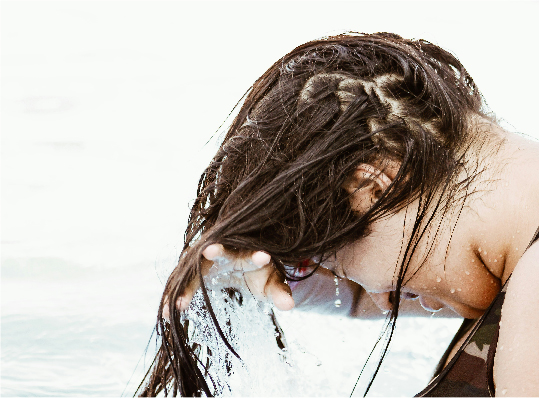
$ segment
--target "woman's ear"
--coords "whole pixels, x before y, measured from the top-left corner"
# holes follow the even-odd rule
[[[361,214],[366,213],[376,201],[380,198],[382,194],[389,186],[392,182],[392,178],[387,174],[376,167],[362,162],[356,169],[350,177],[348,177],[342,187],[350,194],[350,202],[352,210]]]

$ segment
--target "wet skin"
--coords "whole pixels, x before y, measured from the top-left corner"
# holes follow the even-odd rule
[[[507,132],[488,122],[489,138],[503,142],[495,153],[492,146],[485,145],[467,154],[474,160],[485,161],[487,165],[462,210],[457,206],[432,223],[414,253],[405,275],[402,298],[407,299],[417,298],[426,310],[435,310],[446,307],[463,317],[478,318],[495,297],[504,283],[509,281],[502,317],[493,374],[497,395],[516,396],[538,396],[538,244],[525,251],[538,226],[538,143]],[[341,249],[334,258],[324,262],[322,266],[361,285],[381,311],[390,309],[391,294],[395,289],[395,273],[402,260],[404,243],[409,239],[418,203],[412,202],[408,206],[373,223],[367,236]],[[295,307],[290,288],[272,265],[270,254],[262,252],[231,255],[220,245],[209,245],[203,253],[203,273],[210,273],[216,257],[221,268],[217,272],[243,271],[254,297],[272,302],[280,309],[285,310]],[[397,165],[388,162],[382,166],[361,164],[343,187],[350,193],[350,202],[353,210],[361,213],[374,203],[395,175]],[[196,278],[175,304],[181,310],[185,310],[199,285]],[[163,315],[168,316],[168,304],[165,303]]]

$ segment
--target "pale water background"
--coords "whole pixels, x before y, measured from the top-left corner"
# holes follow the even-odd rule
[[[166,272],[175,261],[198,178],[216,148],[215,140],[205,145],[246,89],[272,62],[295,46],[313,38],[346,30],[393,31],[407,37],[423,37],[452,50],[469,69],[494,111],[517,130],[538,137],[538,2],[496,2],[486,8],[486,2],[467,2],[466,24],[459,3],[371,2],[99,2],[2,2],[1,19],[1,245],[1,395],[6,396],[115,396],[132,394],[152,356],[152,344],[145,359],[144,352],[150,337]],[[381,323],[293,312],[278,315],[290,344],[297,344],[312,359],[309,395],[349,395],[361,367],[380,330]],[[388,359],[370,395],[410,396],[422,389],[459,320],[401,319]]]

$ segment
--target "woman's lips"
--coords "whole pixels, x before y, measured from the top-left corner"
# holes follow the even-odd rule
[[[402,298],[400,299],[414,300],[418,298],[418,295],[412,293],[406,292],[401,292],[400,297]],[[395,291],[391,291],[389,297],[390,304],[394,302],[395,295]]]
[[[418,295],[411,293],[406,292],[401,294],[401,297],[404,299],[414,300],[418,298]]]
[[[433,312],[437,312],[441,310],[444,306],[442,303],[435,299],[429,298],[408,292],[400,292],[401,299],[414,300],[419,299],[420,304],[426,311]],[[389,300],[391,304],[394,302],[395,296],[395,291],[391,291],[389,296]]]

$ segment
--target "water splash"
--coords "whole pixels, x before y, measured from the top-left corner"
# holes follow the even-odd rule
[[[212,307],[222,330],[230,344],[239,355],[241,359],[236,358],[229,350],[219,335],[207,309],[201,289],[196,293],[188,309],[183,316],[183,321],[188,321],[188,333],[190,345],[195,345],[202,363],[210,365],[206,381],[214,395],[223,396],[299,396],[307,394],[304,384],[308,380],[305,367],[296,366],[270,304],[258,301],[253,297],[243,282],[243,274],[236,272],[212,277],[207,286]],[[222,287],[231,285],[239,287],[234,289]],[[200,364],[203,375],[205,369]]]

